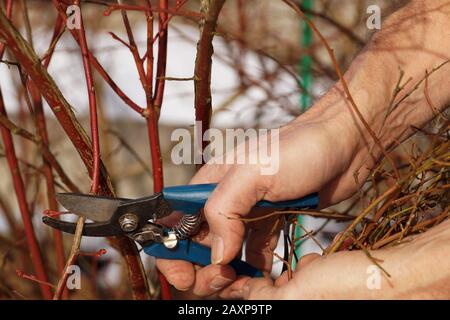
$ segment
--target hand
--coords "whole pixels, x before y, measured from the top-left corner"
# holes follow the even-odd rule
[[[373,262],[361,251],[341,252],[322,257],[316,254],[306,255],[300,261],[290,281],[286,272],[274,282],[270,279],[243,279],[233,284],[234,297],[239,297],[247,299],[394,299],[450,299],[450,229],[450,220],[436,227],[412,239],[405,239],[405,244],[372,252],[372,256],[377,260],[390,277],[385,274],[381,269],[376,268]]]
[[[278,233],[271,233],[273,219],[267,219],[245,224],[237,219],[247,217],[254,204],[260,200],[278,201],[298,198],[320,190],[320,198],[323,206],[345,199],[355,192],[357,186],[352,175],[359,167],[365,153],[359,142],[359,134],[353,125],[353,120],[348,112],[344,112],[345,107],[337,104],[335,108],[324,109],[319,103],[312,110],[280,130],[279,161],[279,171],[273,175],[261,175],[261,166],[248,164],[242,165],[205,165],[192,180],[193,184],[219,182],[217,187],[206,204],[204,212],[209,228],[200,232],[200,238],[195,239],[201,243],[212,247],[212,259],[214,264],[203,268],[198,268],[187,262],[158,260],[157,264],[170,283],[180,290],[192,288],[195,294],[203,296],[214,294],[232,283],[236,278],[233,270],[226,265],[240,252],[243,241],[247,236],[246,257],[249,263],[265,271],[270,271],[273,257],[272,251],[277,243]],[[230,221],[229,217],[237,218]]]
[[[193,179],[192,183],[220,182],[205,206],[205,217],[209,225],[202,231],[200,243],[212,246],[212,264],[202,269],[187,262],[158,260],[157,264],[170,283],[179,289],[193,288],[195,295],[206,296],[219,292],[222,297],[243,296],[240,287],[247,279],[237,281],[233,270],[226,265],[240,252],[244,239],[247,239],[246,256],[249,263],[266,271],[270,271],[272,258],[271,248],[275,245],[277,234],[269,231],[270,221],[266,220],[245,225],[239,218],[248,217],[251,208],[258,200],[282,201],[301,197],[320,190],[321,207],[336,203],[351,196],[365,179],[374,162],[378,160],[381,153],[380,147],[373,147],[374,142],[349,104],[342,90],[342,84],[338,84],[306,113],[280,130],[279,169],[276,174],[269,176],[260,175],[261,165],[205,165]],[[425,1],[413,1],[386,20],[382,30],[373,37],[369,46],[357,57],[345,76],[351,93],[362,116],[375,133],[380,132],[379,139],[384,147],[390,147],[394,142],[404,140],[412,134],[411,126],[420,127],[435,116],[436,110],[443,110],[450,102],[450,95],[448,91],[450,64],[444,65],[429,77],[428,93],[434,100],[434,107],[430,108],[425,101],[423,79],[425,72],[435,68],[449,59],[450,43],[444,33],[450,26],[450,12],[446,6],[447,0]],[[351,265],[353,257],[361,257],[362,253],[350,252],[315,260],[309,264],[338,275],[335,265],[352,272]],[[404,70],[405,78],[411,78],[403,89],[401,97],[418,83],[423,83],[394,110],[388,110],[399,76],[394,70]],[[308,263],[304,272],[300,269],[298,279],[309,270]],[[325,273],[318,273],[311,279],[317,279]],[[358,183],[353,177],[358,172]],[[418,17],[412,21],[411,13]],[[336,263],[324,263],[336,259]]]

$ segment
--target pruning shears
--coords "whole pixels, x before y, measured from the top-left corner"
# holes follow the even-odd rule
[[[104,237],[124,235],[129,237],[140,244],[146,254],[158,258],[174,260],[185,260],[201,266],[205,266],[211,264],[211,252],[209,248],[191,240],[192,236],[197,232],[200,222],[200,211],[215,188],[217,184],[198,184],[167,187],[161,192],[147,197],[136,199],[131,199],[108,197],[77,193],[62,193],[57,195],[58,202],[70,212],[93,221],[84,224],[83,235],[93,237]],[[318,197],[316,193],[300,199],[280,202],[259,201],[255,207],[265,207],[277,209],[296,209],[315,208],[318,204]],[[235,258],[230,264],[234,269],[237,275],[245,275],[253,277],[262,277],[262,272],[244,261]],[[45,216],[43,222],[52,227],[67,233],[74,233],[77,224]],[[158,220],[169,215],[174,211],[181,211],[184,215],[178,224],[171,229],[158,224]]]

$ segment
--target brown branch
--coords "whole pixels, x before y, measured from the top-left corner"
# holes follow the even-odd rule
[[[67,260],[62,276],[58,282],[57,287],[55,293],[53,297],[54,300],[59,300],[61,297],[66,287],[67,280],[70,272],[66,272],[69,267],[75,263],[80,251],[80,246],[82,235],[84,225],[86,218],[84,217],[80,217],[77,222],[77,224],[75,232],[69,257]]]
[[[326,254],[330,254],[338,251],[341,246],[347,237],[349,237],[356,226],[359,223],[368,215],[369,215],[376,206],[383,201],[388,198],[399,189],[399,185],[395,185],[391,187],[384,193],[376,199],[366,208],[365,208],[363,212],[357,216],[354,220],[346,229],[341,236],[331,247],[327,249]]]
[[[304,13],[305,13],[323,20],[330,24],[340,31],[350,39],[354,42],[361,47],[365,45],[365,41],[358,36],[358,35],[344,25],[325,14],[321,12],[319,12],[306,8],[300,3],[297,0],[296,3]]]
[[[80,46],[85,74],[87,90],[89,99],[90,122],[91,132],[93,165],[92,174],[91,194],[98,194],[100,186],[100,166],[101,162],[100,155],[100,148],[98,122],[97,109],[97,105],[95,89],[90,62],[89,58],[88,49],[83,19],[81,15],[80,20],[80,27],[79,32]],[[77,223],[75,234],[73,240],[71,252],[67,263],[64,269],[61,277],[58,283],[57,289],[53,297],[54,300],[60,300],[65,290],[68,275],[67,268],[71,266],[75,261],[80,251],[80,246],[84,225],[86,218],[84,217],[79,217]],[[78,6],[80,5],[80,0],[75,0],[74,4]]]
[[[45,269],[44,262],[34,230],[31,218],[31,213],[27,203],[26,192],[14,146],[11,131],[6,127],[0,124],[0,129],[4,145],[5,153],[10,170],[19,208],[22,218],[26,240],[30,251],[31,259],[38,280],[44,282],[48,282],[48,278]],[[0,18],[8,23],[12,13],[12,1],[7,1],[6,6],[6,15],[0,8]],[[8,121],[8,118],[3,98],[2,92],[0,87],[0,115]],[[41,293],[45,299],[51,299],[51,291],[49,287],[41,283],[40,285]],[[6,46],[2,43],[0,46],[0,61],[3,57],[4,51]]]
[[[202,5],[201,9],[204,17],[200,22],[200,38],[197,44],[197,52],[195,64],[194,78],[195,98],[195,117],[196,121],[202,121],[202,129],[201,136],[203,136],[204,132],[209,128],[212,111],[211,79],[212,61],[212,56],[214,52],[213,43],[212,43],[216,30],[218,18],[225,1],[223,0],[209,0],[207,1],[202,1]],[[202,141],[202,151],[206,146],[208,141]]]
[[[5,201],[0,197],[0,210],[2,211],[11,230],[12,234],[14,234],[16,238],[20,238],[19,237],[21,233],[21,229],[18,224],[11,209]]]
[[[186,17],[197,18],[201,17],[201,14],[197,12],[173,9],[166,7],[162,7],[154,8],[147,6],[140,6],[124,4],[116,4],[105,1],[88,1],[90,2],[104,5],[109,7],[104,11],[104,15],[108,16],[114,11],[119,10],[136,11],[149,12],[153,12],[166,15],[169,14],[173,15]]]
[[[25,129],[22,128],[18,126],[12,121],[4,115],[0,113],[0,125],[1,125],[6,128],[13,134],[23,137],[25,139],[36,143],[39,142],[39,138],[34,135]]]
[[[58,166],[60,166],[49,150],[49,141],[45,118],[41,97],[39,93],[36,89],[33,82],[29,81],[29,90],[31,94],[33,105],[36,125],[39,138],[39,143],[43,160],[43,171],[46,183],[46,190],[48,206],[50,210],[58,210],[58,205],[56,199],[56,194],[54,177],[53,175],[52,162]],[[61,231],[55,229],[52,230],[54,239],[57,268],[58,272],[63,272],[65,258],[64,249]],[[64,180],[68,179],[61,179]]]
[[[20,66],[18,66],[18,71],[19,71],[25,93],[26,100],[33,112],[38,138],[37,143],[41,150],[43,162],[43,174],[45,178],[48,204],[50,210],[58,210],[58,205],[56,199],[55,183],[51,163],[46,160],[46,156],[44,154],[50,153],[49,148],[49,141],[45,118],[41,96],[37,90],[33,82],[28,79],[22,72]],[[62,232],[56,229],[52,229],[54,243],[57,268],[58,272],[62,273],[63,271],[65,260]],[[23,10],[23,14],[27,32],[27,37],[31,47],[33,47],[33,40],[27,5],[26,1],[22,1]],[[49,49],[49,53],[47,61],[47,66],[50,61],[53,51]],[[56,47],[57,39],[52,39],[51,45]],[[61,23],[57,21],[56,28],[61,27]],[[29,90],[31,98],[27,95]]]
[[[8,48],[20,64],[23,71],[30,76],[39,91],[46,100],[61,125],[71,141],[74,145],[87,168],[90,174],[92,174],[93,166],[91,141],[73,113],[71,105],[67,101],[61,93],[53,79],[42,65],[38,57],[30,45],[20,34],[7,18],[0,10],[0,40],[7,44]],[[105,194],[111,194],[111,185],[107,173],[106,168],[102,165],[100,178],[102,191]]]
[[[11,52],[34,83],[39,91],[46,100],[59,122],[74,145],[90,174],[92,174],[93,165],[92,160],[92,146],[89,138],[84,130],[72,112],[72,108],[62,94],[49,74],[41,64],[36,54],[30,46],[10,22],[0,9],[0,41],[6,43]],[[118,242],[120,250],[127,263],[127,270],[133,292],[134,298],[148,299],[148,291],[141,289],[147,286],[145,282],[146,278],[136,245],[128,238],[118,237]],[[105,167],[101,164],[100,171],[100,186],[102,194],[113,195],[112,187]]]
[[[347,99],[352,107],[358,118],[374,141],[374,142],[380,149],[384,156],[390,164],[395,173],[397,179],[401,178],[400,177],[397,167],[392,159],[369,125],[360,111],[353,98],[338,62],[334,54],[334,50],[330,47],[327,41],[320,31],[319,31],[315,25],[302,11],[293,1],[289,0],[281,0],[289,6],[303,19],[319,38],[327,50],[328,54],[331,59],[344,90]]]

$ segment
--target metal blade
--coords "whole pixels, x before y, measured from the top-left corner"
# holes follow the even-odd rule
[[[105,237],[121,235],[125,233],[119,228],[115,228],[114,225],[107,223],[95,222],[93,223],[85,223],[83,229],[82,236],[99,237]],[[76,229],[77,224],[65,221],[55,219],[50,217],[44,216],[42,219],[43,223],[53,228],[57,229],[66,233],[74,234]]]
[[[96,222],[108,222],[121,203],[121,199],[94,196],[85,194],[67,193],[61,193],[56,195],[57,201],[65,208],[69,211],[78,215],[86,217],[86,218]]]

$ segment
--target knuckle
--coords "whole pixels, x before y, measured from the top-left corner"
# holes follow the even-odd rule
[[[194,284],[195,278],[194,272],[189,272],[187,267],[175,261],[168,263],[163,263],[161,260],[158,264],[158,268],[164,275],[167,279],[169,283],[170,283],[179,289],[185,289],[190,288]]]
[[[205,216],[208,221],[216,216],[217,214],[215,209],[216,207],[212,198],[206,202],[206,203],[204,207],[204,212]]]

